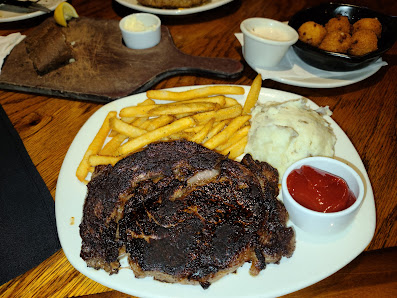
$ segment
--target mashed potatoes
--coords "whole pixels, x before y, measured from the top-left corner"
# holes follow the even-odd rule
[[[328,122],[324,119],[318,111],[315,111],[308,107],[306,98],[279,103],[274,102],[263,104],[258,103],[252,112],[251,127],[245,153],[250,153],[254,159],[267,162],[279,170],[280,181],[287,168],[294,162],[303,158],[311,156],[325,156],[332,157],[334,154],[334,149],[336,141],[336,137]]]

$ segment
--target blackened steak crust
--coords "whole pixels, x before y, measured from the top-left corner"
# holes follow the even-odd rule
[[[160,281],[194,284],[200,283],[206,289],[211,283],[226,274],[234,271],[246,262],[252,262],[250,273],[255,276],[269,263],[278,263],[283,256],[290,257],[295,249],[295,237],[293,229],[285,226],[288,216],[282,203],[277,200],[278,190],[278,172],[266,163],[254,161],[250,155],[246,155],[241,163],[228,159],[224,156],[195,143],[182,140],[177,141],[154,143],[143,150],[127,157],[113,167],[109,166],[97,168],[89,184],[80,229],[82,244],[81,256],[91,268],[102,268],[111,273],[116,273],[119,268],[119,255],[125,251],[129,256],[129,261],[136,277],[152,276]]]

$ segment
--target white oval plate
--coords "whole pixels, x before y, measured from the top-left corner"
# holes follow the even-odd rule
[[[208,3],[198,6],[190,8],[170,9],[163,9],[144,6],[139,4],[137,0],[115,0],[120,4],[132,9],[145,12],[156,14],[165,15],[186,15],[205,11],[213,9],[233,1],[234,0],[213,0]]]
[[[375,74],[382,66],[386,65],[381,58],[376,62],[361,69],[357,70],[341,72],[331,72],[315,68],[307,64],[296,55],[292,48],[290,48],[287,53],[285,59],[289,59],[294,61],[293,69],[287,70],[274,68],[274,71],[270,72],[259,68],[247,62],[256,72],[261,73],[262,77],[266,78],[269,73],[272,75],[269,79],[282,83],[294,86],[313,88],[333,88],[345,86],[353,84],[363,80]],[[302,73],[300,77],[295,74]]]
[[[87,148],[102,124],[108,112],[113,110],[118,111],[124,107],[134,105],[146,99],[145,92],[114,101],[102,107],[90,117],[77,134],[66,155],[58,179],[55,202],[57,226],[60,241],[66,256],[72,265],[83,274],[95,281],[115,290],[139,297],[211,297],[273,297],[287,294],[309,286],[331,275],[349,263],[363,251],[372,239],[375,229],[375,207],[373,194],[370,182],[363,164],[356,150],[344,132],[330,117],[325,117],[331,124],[337,137],[335,152],[336,158],[344,161],[355,168],[364,180],[366,194],[360,210],[351,226],[341,234],[328,238],[320,238],[307,234],[298,228],[294,227],[296,232],[296,250],[291,258],[283,258],[279,265],[269,265],[256,277],[250,276],[248,271],[250,264],[246,264],[237,270],[237,274],[229,274],[213,284],[206,291],[199,286],[175,284],[169,284],[156,281],[151,278],[136,279],[131,269],[121,269],[119,273],[109,276],[105,271],[88,268],[84,260],[80,258],[81,240],[79,233],[79,225],[81,221],[83,206],[87,189],[85,185],[79,182],[75,175],[78,166]],[[270,89],[262,88],[260,94],[260,101],[284,101],[302,97],[295,94]],[[178,91],[192,89],[198,86],[171,88],[171,90]],[[240,103],[244,103],[246,95],[234,96]],[[314,108],[319,107],[309,100],[310,105]],[[250,86],[244,86],[247,95]]]
[[[42,15],[46,14],[46,12],[39,11],[28,13],[19,13],[1,10],[0,11],[0,23],[10,22],[23,20],[28,19]],[[38,2],[38,3],[48,8],[53,11],[57,6],[60,3],[65,1],[63,0],[42,0]]]

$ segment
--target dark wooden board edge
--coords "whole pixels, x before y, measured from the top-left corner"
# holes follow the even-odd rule
[[[43,95],[53,97],[61,97],[66,99],[79,100],[100,103],[107,103],[118,99],[122,97],[117,98],[105,96],[101,96],[90,94],[63,91],[47,88],[23,86],[0,82],[0,89],[15,92],[20,92],[32,94]],[[219,73],[220,72],[212,72],[208,70],[185,68],[177,68],[158,75],[153,78],[127,96],[145,92],[164,79],[179,75],[194,75],[218,78],[227,79],[234,79],[240,77],[243,71],[243,68],[238,72],[232,75]]]

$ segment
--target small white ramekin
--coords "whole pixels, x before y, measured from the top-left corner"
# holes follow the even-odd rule
[[[290,47],[292,45],[297,42],[299,36],[295,29],[294,29],[285,23],[271,19],[263,18],[250,18],[245,20],[241,23],[240,28],[243,34],[243,55],[246,61],[251,65],[261,68],[267,68],[276,66],[283,58]],[[288,37],[285,40],[281,41],[259,37],[251,32],[257,28],[266,28],[280,30]]]
[[[361,178],[355,170],[346,164],[333,158],[323,157],[309,157],[298,161],[291,165],[285,172],[282,179],[282,184],[281,195],[285,206],[289,214],[289,218],[296,226],[305,231],[314,234],[326,236],[336,234],[342,231],[348,227],[354,219],[363,201],[365,191],[363,182]],[[301,205],[293,199],[288,190],[287,185],[287,176],[295,169],[297,169],[304,165],[312,166],[338,176],[344,179],[356,198],[355,203],[346,209],[338,212],[324,213],[311,210]]]
[[[147,13],[136,13],[127,16],[120,20],[119,25],[125,45],[129,48],[134,49],[145,49],[153,47],[159,43],[161,39],[161,20],[155,15]],[[135,31],[127,30],[125,25],[129,18],[136,18],[140,22],[144,24],[147,29],[142,31]]]

